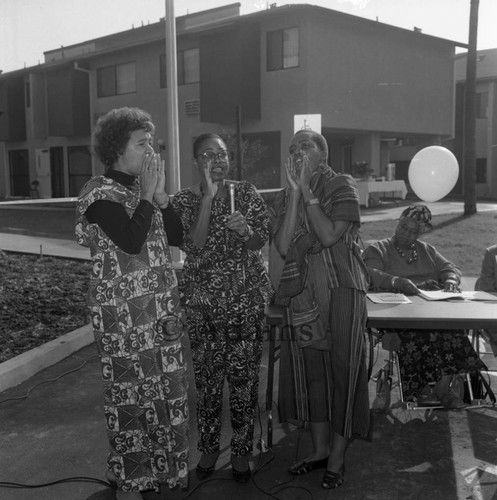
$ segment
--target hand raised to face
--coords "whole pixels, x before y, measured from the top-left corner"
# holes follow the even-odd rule
[[[154,194],[156,190],[159,175],[158,170],[160,161],[160,157],[154,153],[148,152],[143,156],[140,174],[140,182],[141,188],[143,193],[148,194]]]
[[[216,196],[218,189],[218,182],[213,181],[211,173],[212,161],[205,161],[199,170],[201,174],[202,179],[201,180],[202,189],[205,197],[206,196],[213,198]]]
[[[161,160],[159,155],[157,155],[158,162],[157,175],[157,181],[156,188],[154,194],[154,200],[158,203],[161,208],[165,208],[165,207],[169,201],[169,198],[166,192],[165,185],[166,178],[165,165],[165,161]]]
[[[309,187],[312,172],[310,168],[309,159],[305,153],[298,158],[292,156],[288,157],[285,164],[287,179],[292,190],[302,189],[302,187]]]

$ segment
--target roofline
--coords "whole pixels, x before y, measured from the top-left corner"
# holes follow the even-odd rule
[[[414,31],[350,14],[319,6],[304,4],[288,4],[244,15],[240,15],[206,23],[191,27],[184,28],[177,32],[177,36],[189,33],[197,33],[205,31],[213,31],[244,22],[249,22],[263,16],[274,16],[282,13],[282,9],[295,11],[302,10],[309,11],[318,10],[327,15],[345,18],[354,22],[381,25],[386,29],[398,31],[424,37],[467,49],[469,45],[458,42]],[[79,54],[66,59],[45,62],[0,74],[0,79],[6,76],[16,76],[40,70],[45,70],[57,67],[63,67],[65,64],[80,60],[84,60],[104,54],[127,49],[130,46],[125,45],[118,47],[114,47],[96,52],[89,52],[85,54]],[[117,36],[133,30],[147,29],[163,23],[165,18],[161,18],[158,22],[95,38],[63,47],[68,50],[99,40],[103,40]],[[180,21],[195,15],[214,12],[234,7],[241,7],[239,2],[176,17],[176,24]],[[162,39],[162,34],[159,38],[155,36],[140,42],[133,42],[132,47],[156,42]],[[58,48],[43,52],[44,55],[62,50]]]

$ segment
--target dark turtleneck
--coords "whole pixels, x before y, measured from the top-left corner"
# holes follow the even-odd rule
[[[90,223],[97,223],[109,238],[122,250],[130,254],[136,254],[140,252],[150,228],[153,211],[153,205],[146,200],[141,199],[131,219],[121,204],[107,200],[99,200],[90,205],[85,214]],[[183,231],[181,220],[174,210],[170,202],[165,209],[161,210],[165,229],[169,245],[178,246],[182,243]],[[104,175],[127,187],[131,186],[135,181],[136,177],[122,172],[110,169]]]

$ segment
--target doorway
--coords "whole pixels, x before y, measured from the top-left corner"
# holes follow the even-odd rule
[[[29,167],[29,154],[27,149],[25,150],[14,150],[9,152],[10,180],[10,184],[11,196],[26,197],[30,197]]]

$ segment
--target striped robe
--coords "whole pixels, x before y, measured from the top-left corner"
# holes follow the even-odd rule
[[[321,208],[331,221],[348,221],[349,225],[343,236],[329,248],[322,247],[313,231],[302,202],[299,208],[297,227],[286,257],[276,300],[289,306],[292,319],[291,341],[281,343],[279,402],[280,421],[314,422],[331,421],[334,432],[348,438],[355,434],[366,438],[369,428],[369,407],[365,353],[366,293],[368,286],[368,275],[357,242],[360,220],[358,192],[353,177],[336,173],[327,165],[313,178],[311,189],[319,200]],[[279,231],[286,211],[288,192],[287,188],[278,194],[270,212],[273,236]],[[317,342],[307,342],[310,330],[312,338],[319,331]]]

